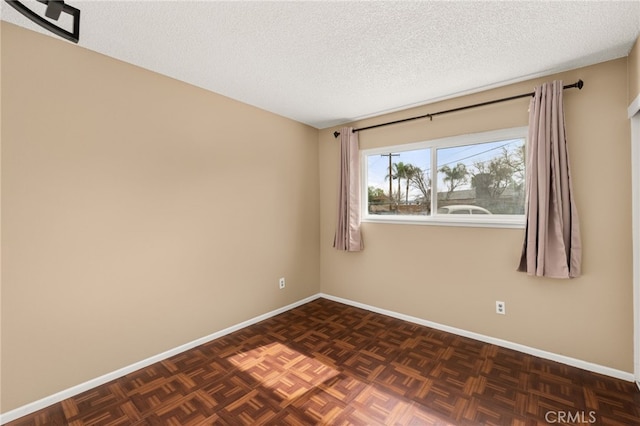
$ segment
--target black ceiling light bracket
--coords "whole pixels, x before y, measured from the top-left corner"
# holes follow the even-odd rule
[[[62,13],[70,14],[73,18],[73,31],[71,32],[64,29],[45,19],[23,4],[19,1],[15,0],[4,0],[11,6],[23,15],[35,23],[53,33],[59,36],[75,43],[79,42],[80,18],[80,10],[69,5],[65,4],[63,0],[37,0],[38,2],[48,5],[44,16],[57,21]]]

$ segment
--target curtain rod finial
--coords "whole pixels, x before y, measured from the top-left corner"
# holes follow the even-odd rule
[[[333,133],[333,134],[336,139],[338,136],[340,136],[340,132],[336,131]]]
[[[584,84],[583,80],[579,79],[577,83],[577,87],[580,91],[583,88]]]

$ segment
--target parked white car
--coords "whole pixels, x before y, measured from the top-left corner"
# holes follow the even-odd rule
[[[473,205],[450,205],[448,206],[438,208],[437,213],[440,214],[461,214],[482,215],[493,214],[485,208]]]

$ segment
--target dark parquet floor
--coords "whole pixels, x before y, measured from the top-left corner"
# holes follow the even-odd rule
[[[261,425],[538,425],[559,424],[640,425],[640,393],[634,384],[481,342],[323,299],[318,299],[294,309],[142,369],[12,422],[10,426],[39,425]]]

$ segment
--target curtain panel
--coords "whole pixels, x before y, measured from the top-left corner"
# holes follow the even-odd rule
[[[564,120],[563,101],[563,81],[555,81],[538,86],[531,101],[529,113],[529,137],[526,155],[526,229],[519,270],[529,275],[556,278],[573,278],[581,276],[581,240],[578,216],[573,193]]]
[[[333,248],[344,251],[361,251],[364,247],[360,230],[360,168],[358,138],[358,134],[353,132],[353,128],[349,127],[340,129],[340,142],[341,146],[338,208],[335,234]]]

